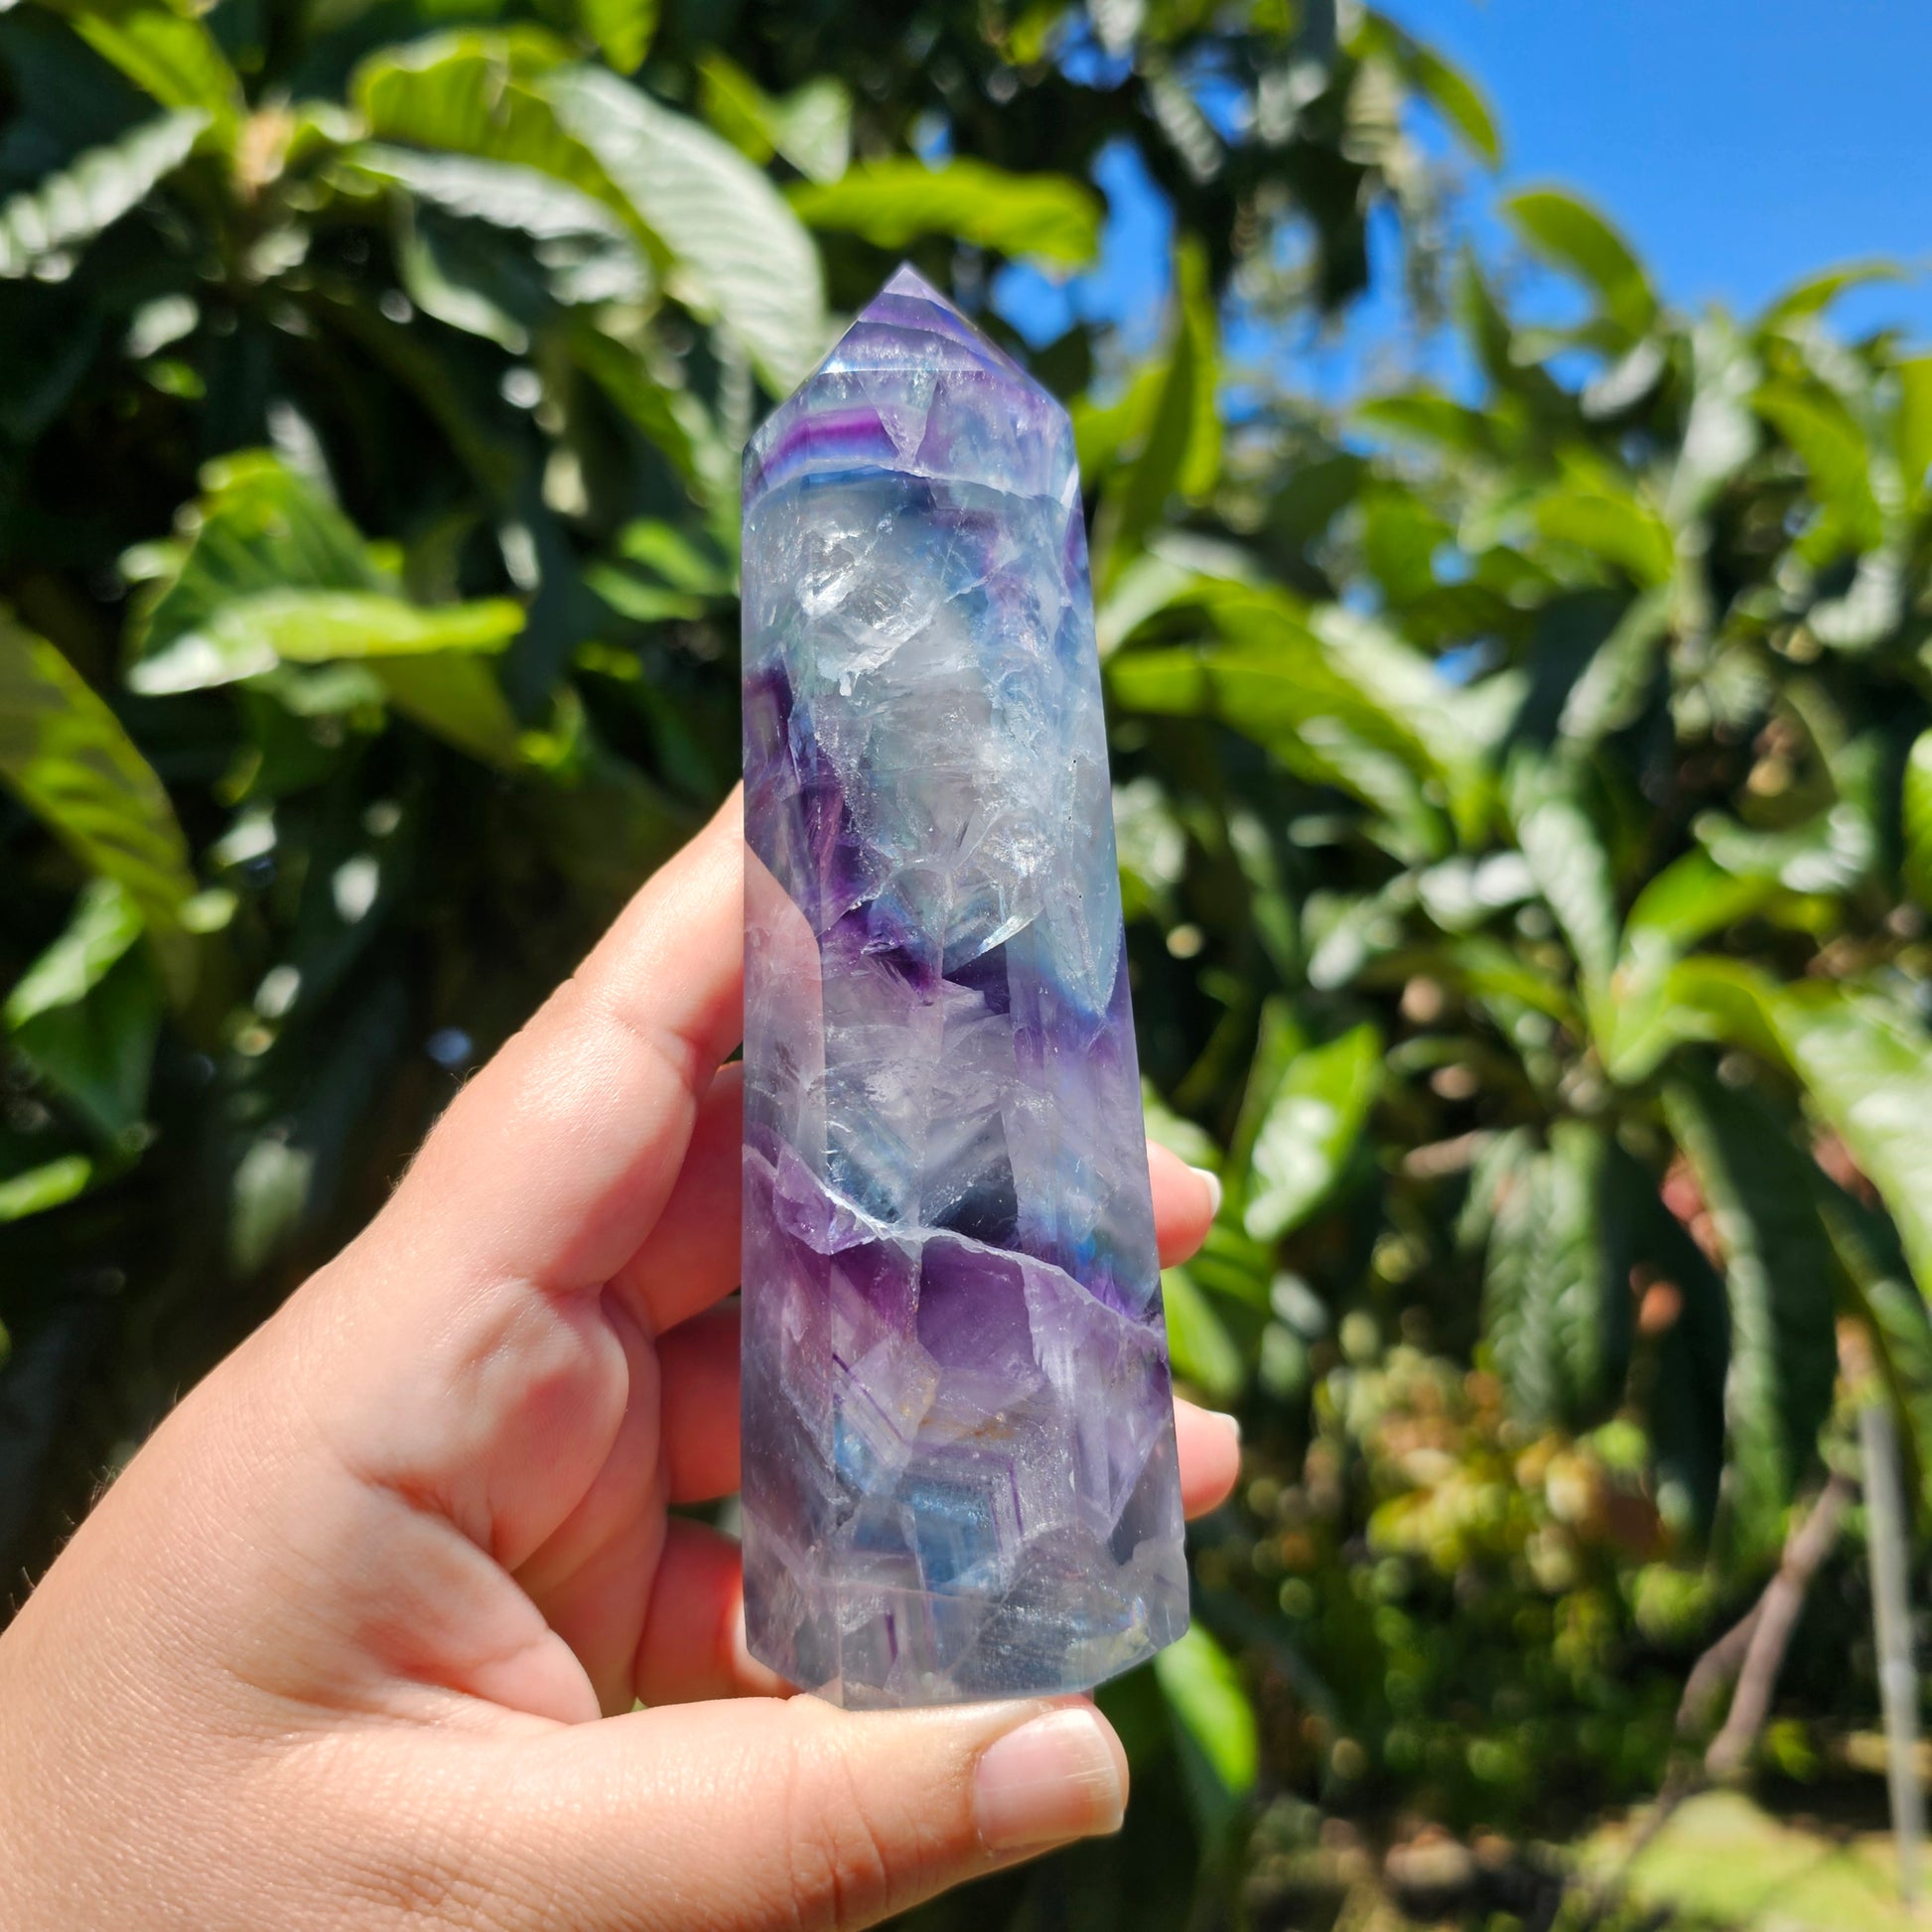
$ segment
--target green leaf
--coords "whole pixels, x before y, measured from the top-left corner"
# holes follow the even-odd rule
[[[0,1021],[13,1033],[45,1014],[78,1005],[92,991],[141,936],[142,922],[139,910],[118,881],[97,878],[82,891],[68,928],[18,981],[0,1011]]]
[[[621,73],[630,74],[641,65],[657,26],[658,0],[578,0],[579,17],[612,68]]]
[[[1418,45],[1408,71],[1411,80],[1477,157],[1493,170],[1502,166],[1502,137],[1488,102],[1473,80],[1432,49]]]
[[[1816,1458],[1818,1433],[1830,1411],[1837,1366],[1835,1311],[1836,1260],[1819,1211],[1810,1163],[1760,1094],[1735,1090],[1711,1077],[1686,1073],[1666,1090],[1666,1116],[1699,1183],[1725,1262],[1725,1281],[1731,1313],[1731,1358],[1726,1403],[1739,1534],[1757,1556],[1773,1553],[1782,1537],[1782,1515]]]
[[[1932,1311],[1912,1282],[1894,1227],[1882,1214],[1818,1173],[1815,1180],[1823,1218],[1852,1300],[1865,1318],[1878,1372],[1898,1415],[1921,1509],[1932,1496]]]
[[[528,319],[541,302],[540,283],[529,272],[529,261],[520,251],[471,224],[439,221],[432,208],[399,209],[397,244],[398,266],[403,287],[416,308],[450,326],[494,343],[514,355],[525,352],[529,345]]]
[[[739,481],[738,462],[724,444],[702,402],[687,389],[667,386],[655,378],[638,353],[600,331],[588,318],[570,317],[566,333],[573,358],[635,429],[667,459],[696,500],[715,515],[724,515],[736,527]]]
[[[55,0],[55,5],[89,46],[166,108],[203,112],[211,138],[225,150],[233,147],[245,108],[239,79],[200,13],[166,4],[166,0]]]
[[[1414,489],[1390,480],[1366,485],[1357,496],[1363,521],[1363,554],[1370,573],[1382,587],[1386,606],[1399,610],[1428,597],[1436,589],[1435,562],[1437,552],[1453,537],[1449,524]]]
[[[515,761],[516,726],[491,676],[474,655],[501,651],[526,622],[522,606],[504,599],[429,607],[408,603],[369,545],[322,490],[267,452],[243,452],[206,467],[203,493],[186,522],[190,537],[151,559],[159,574],[143,593],[130,627],[132,686],[149,694],[201,689],[261,675],[283,664],[362,662],[398,709],[471,754],[504,765]]]
[[[282,589],[234,598],[220,606],[201,626],[179,631],[165,647],[142,658],[130,672],[129,683],[149,696],[207,688],[271,670],[278,663],[319,663],[353,659],[412,657],[448,651],[500,652],[522,629],[526,616],[520,604],[500,599],[426,609],[380,593]]]
[[[851,101],[842,83],[827,74],[808,81],[783,100],[766,95],[744,69],[718,49],[709,49],[699,59],[701,108],[707,122],[750,159],[761,166],[779,154],[812,183],[835,183],[845,175],[850,162]]]
[[[1676,1317],[1654,1341],[1654,1369],[1646,1406],[1655,1450],[1659,1511],[1674,1530],[1705,1538],[1711,1533],[1721,1497],[1726,1447],[1725,1395],[1730,1363],[1730,1315],[1724,1284],[1694,1239],[1653,1191],[1644,1203],[1635,1234],[1650,1283],[1677,1294]]]
[[[16,1221],[62,1206],[83,1193],[93,1177],[93,1163],[82,1155],[69,1155],[0,1180],[0,1224]]]
[[[1704,850],[1685,853],[1648,882],[1634,901],[1624,925],[1619,972],[1638,972],[1657,964],[1668,964],[1705,938],[1749,915],[1763,903],[1773,888],[1764,875],[1741,875],[1725,870]]]
[[[1634,252],[1602,215],[1575,196],[1556,190],[1529,190],[1505,198],[1501,207],[1529,245],[1548,260],[1575,275],[1593,292],[1602,311],[1631,340],[1644,336],[1657,318],[1658,301]]]
[[[1175,1373],[1215,1402],[1233,1401],[1245,1384],[1245,1365],[1240,1351],[1207,1298],[1185,1269],[1173,1268],[1163,1271],[1163,1297],[1169,1345]]]
[[[1926,731],[1913,742],[1903,773],[1901,807],[1904,842],[1903,874],[1908,888],[1921,906],[1932,910],[1932,731]]]
[[[425,207],[514,233],[525,244],[509,264],[524,287],[565,305],[641,301],[651,292],[651,271],[632,226],[594,196],[534,168],[460,154],[430,153],[368,141],[348,150],[339,165],[343,176],[404,190],[397,203],[406,214]]]
[[[717,321],[734,336],[773,394],[784,395],[806,374],[826,347],[828,330],[817,251],[796,216],[766,177],[706,126],[673,112],[610,72],[563,68],[537,82],[564,132],[590,153],[665,250],[671,265],[670,291],[697,315]]]
[[[830,75],[821,75],[805,82],[787,95],[773,102],[773,142],[777,152],[811,182],[828,183],[842,179],[851,164],[852,100],[843,83]]]
[[[1872,486],[1863,433],[1842,399],[1822,386],[1781,380],[1763,384],[1752,399],[1757,412],[1776,427],[1807,467],[1819,503],[1830,512],[1835,536],[1860,552],[1876,548],[1883,539],[1883,518]],[[1827,561],[1835,546],[1821,538],[1815,561]]]
[[[1330,1042],[1296,1053],[1266,1099],[1251,1144],[1243,1213],[1244,1230],[1256,1240],[1274,1241],[1305,1221],[1331,1189],[1351,1155],[1381,1080],[1382,1041],[1376,1029],[1365,1022]]]
[[[1107,661],[1107,679],[1120,705],[1156,713],[1216,717],[1276,752],[1284,760],[1402,817],[1424,810],[1417,784],[1440,788],[1460,826],[1473,827],[1486,811],[1483,749],[1463,724],[1450,692],[1428,659],[1369,621],[1331,606],[1311,611],[1277,589],[1203,580],[1173,609],[1197,608],[1225,642],[1191,648],[1117,651]]]
[[[1670,595],[1662,586],[1635,597],[1593,653],[1565,698],[1558,722],[1559,736],[1571,747],[1580,750],[1597,745],[1606,736],[1635,723],[1640,716],[1670,631]]]
[[[244,1278],[256,1273],[289,1244],[311,1208],[316,1163],[314,1152],[289,1142],[278,1133],[268,1133],[253,1141],[237,1162],[231,1182],[227,1238],[228,1259],[236,1274]]]
[[[441,739],[484,762],[512,770],[522,766],[521,734],[500,686],[486,665],[461,648],[444,648],[431,655],[403,654],[370,659],[367,666],[392,706]]]
[[[1548,1150],[1520,1153],[1507,1165],[1471,1177],[1488,1189],[1488,1242],[1484,1273],[1483,1326],[1515,1412],[1534,1426],[1584,1427],[1602,1419],[1619,1401],[1629,1358],[1631,1238],[1649,1181],[1598,1125],[1570,1119],[1552,1127]]]
[[[1154,1670],[1177,1728],[1191,1803],[1210,1838],[1222,1832],[1255,1785],[1260,1765],[1259,1725],[1236,1665],[1197,1621],[1155,1657]]]
[[[1431,391],[1412,391],[1374,399],[1358,407],[1355,418],[1366,427],[1400,440],[1417,443],[1449,454],[1471,456],[1493,454],[1497,427],[1490,417],[1482,411]]]
[[[1916,501],[1925,493],[1928,469],[1932,467],[1932,356],[1904,359],[1894,366],[1900,392],[1893,434],[1900,472],[1909,500]]]
[[[1075,265],[1091,261],[1098,245],[1100,208],[1094,193],[1075,180],[1053,174],[1015,174],[966,157],[931,166],[912,158],[894,157],[861,163],[834,182],[795,185],[787,194],[792,207],[809,227],[855,233],[881,248],[897,250],[922,235],[944,234],[1011,256],[1030,256]]]
[[[1841,264],[1801,278],[1768,304],[1758,326],[1767,331],[1784,329],[1818,316],[1845,292],[1876,282],[1900,282],[1909,278],[1897,264],[1880,259]]]
[[[532,84],[548,69],[568,58],[568,50],[534,29],[520,28],[503,33],[468,30],[431,36],[370,56],[351,76],[350,96],[376,141],[442,150],[534,170],[574,188],[634,223],[635,213],[588,149],[560,128],[554,109]]]
[[[1379,13],[1368,13],[1353,45],[1358,58],[1375,53],[1392,62],[1411,87],[1429,101],[1475,156],[1492,170],[1502,166],[1502,141],[1491,107],[1477,85],[1434,49],[1418,41]]]
[[[1753,830],[1716,811],[1699,815],[1693,833],[1718,866],[1736,877],[1777,884],[1794,893],[1836,894],[1851,890],[1870,872],[1878,855],[1875,829],[1858,801],[1844,799],[1798,825],[1776,832]]]
[[[1598,988],[1606,985],[1615,962],[1618,934],[1613,884],[1607,854],[1582,799],[1576,772],[1563,763],[1520,756],[1511,767],[1511,805],[1520,845],[1538,889],[1569,941],[1585,981]]]
[[[1499,1143],[1499,1159],[1473,1177],[1483,1188],[1483,1216],[1487,1224],[1480,1328],[1503,1381],[1512,1409],[1531,1423],[1548,1423],[1561,1413],[1563,1391],[1552,1368],[1544,1323],[1538,1320],[1541,1305],[1537,1255],[1539,1234],[1548,1216],[1549,1161],[1548,1152],[1516,1150],[1512,1159]]]
[[[1861,1170],[1880,1193],[1897,1224],[1921,1291],[1932,1298],[1932,1041],[1916,1022],[1881,999],[1819,983],[1803,983],[1778,992],[1768,1004],[1778,1038],[1818,1112],[1843,1141]]]
[[[626,525],[618,537],[618,547],[624,557],[649,569],[668,584],[702,599],[718,599],[733,595],[732,577],[721,561],[707,551],[686,532],[657,518],[643,518]]]
[[[641,624],[700,618],[708,607],[706,599],[687,591],[645,581],[628,572],[609,566],[593,566],[585,571],[585,582],[594,593],[620,615]]]
[[[1096,521],[1097,575],[1110,586],[1124,563],[1139,550],[1176,492],[1198,497],[1211,488],[1219,466],[1219,427],[1215,395],[1215,321],[1209,297],[1204,259],[1196,245],[1184,242],[1176,251],[1176,311],[1173,345],[1149,413],[1142,447],[1107,493]]]
[[[176,990],[183,990],[190,965],[180,930],[181,908],[197,890],[186,840],[160,780],[113,714],[54,645],[0,613],[0,777],[90,872],[124,886],[162,955]]]
[[[1533,512],[1538,529],[1546,538],[1579,547],[1623,569],[1639,587],[1668,585],[1675,567],[1675,546],[1667,523],[1633,493],[1614,489],[1608,478],[1587,482],[1578,480],[1545,492],[1536,499]]]
[[[136,128],[109,145],[88,149],[62,171],[0,204],[0,277],[17,278],[31,273],[38,264],[69,253],[118,220],[185,160],[209,119],[204,111],[188,110],[163,115]]]
[[[41,1078],[72,1105],[111,1145],[141,1121],[162,1015],[161,990],[145,956],[133,950],[143,928],[140,912],[119,882],[96,879],[81,895],[68,929],[26,972],[6,1002],[3,1019],[14,1045]]]

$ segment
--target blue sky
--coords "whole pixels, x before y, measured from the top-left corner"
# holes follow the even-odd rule
[[[1684,308],[1715,300],[1745,314],[1806,273],[1836,262],[1886,254],[1915,272],[1912,281],[1861,290],[1841,301],[1836,317],[1850,330],[1895,324],[1916,340],[1932,340],[1932,8],[1926,0],[1379,0],[1385,11],[1460,65],[1488,93],[1504,134],[1505,166],[1494,183],[1469,163],[1470,215],[1487,251],[1507,245],[1507,233],[1483,211],[1498,194],[1530,184],[1563,183],[1594,202],[1631,239],[1668,301]],[[1122,319],[1141,347],[1159,334],[1171,223],[1133,154],[1111,149],[1095,172],[1111,208],[1101,264],[1062,292],[1026,267],[1002,271],[995,303],[1035,342],[1050,341],[1078,313]],[[1385,298],[1367,301],[1337,343],[1278,345],[1306,385],[1331,395],[1355,388],[1377,342],[1397,325],[1396,254],[1387,226],[1374,238]],[[1453,384],[1453,351],[1446,343],[1425,360]],[[1231,349],[1253,351],[1237,328]]]
[[[1506,140],[1504,188],[1551,180],[1584,190],[1632,239],[1668,299],[1686,305],[1712,298],[1748,312],[1803,273],[1836,261],[1884,253],[1919,269],[1916,283],[1863,293],[1845,303],[1840,321],[1854,327],[1897,322],[1917,337],[1932,337],[1932,4],[1917,0],[1380,0],[1385,11],[1461,65],[1488,91]]]

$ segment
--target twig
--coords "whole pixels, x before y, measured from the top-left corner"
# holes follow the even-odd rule
[[[1754,1605],[1700,1656],[1686,1680],[1675,1723],[1676,1753],[1659,1794],[1613,1872],[1588,1887],[1587,1923],[1594,1923],[1625,1890],[1630,1870],[1683,1803],[1706,1785],[1729,1777],[1748,1757],[1764,1725],[1780,1671],[1810,1585],[1837,1542],[1856,1487],[1845,1475],[1834,1473],[1808,1512],[1789,1531],[1776,1572]],[[1734,1677],[1736,1686],[1724,1726],[1699,1758],[1691,1748],[1704,1732],[1723,1690]]]
[[[1835,1473],[1804,1520],[1789,1535],[1779,1568],[1759,1601],[1725,1724],[1705,1754],[1705,1778],[1719,1782],[1734,1773],[1750,1754],[1768,1715],[1770,1700],[1811,1580],[1836,1543],[1855,1490],[1849,1479]]]

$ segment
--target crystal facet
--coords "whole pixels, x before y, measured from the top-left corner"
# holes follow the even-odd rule
[[[901,268],[801,388],[766,421],[746,454],[744,565],[747,909],[744,1192],[744,1553],[751,1651],[792,1681],[850,1706],[895,1706],[1085,1688],[1142,1660],[1182,1632],[1188,1614],[1173,1411],[1132,1024],[1087,561],[1071,426],[1061,406],[910,270]]]

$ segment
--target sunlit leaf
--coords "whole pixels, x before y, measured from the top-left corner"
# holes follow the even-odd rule
[[[1664,500],[1664,511],[1674,530],[1688,528],[1704,511],[1716,493],[1755,455],[1762,434],[1749,404],[1761,371],[1736,328],[1720,313],[1703,317],[1692,332],[1692,402]]]
[[[180,988],[188,963],[179,931],[181,908],[197,890],[186,841],[164,787],[110,709],[76,673],[57,648],[10,618],[0,616],[0,777],[90,872],[120,884],[132,898]]]
[[[1488,101],[1472,79],[1431,48],[1412,42],[1405,68],[1412,84],[1427,97],[1473,153],[1491,169],[1501,167],[1503,151],[1500,133]]]
[[[604,333],[589,318],[571,317],[568,326],[572,355],[626,420],[667,459],[695,497],[716,515],[727,516],[734,527],[737,519],[738,466],[702,402],[687,389],[659,382],[637,353]]]
[[[359,533],[320,490],[268,452],[245,452],[208,466],[186,543],[154,559],[159,574],[143,593],[132,627],[131,684],[148,694],[203,689],[262,675],[282,664],[363,663],[398,708],[475,756],[501,763],[514,762],[515,723],[490,674],[475,657],[501,651],[525,626],[524,608],[505,598],[431,607],[410,603]],[[461,669],[440,659],[471,658]]]
[[[427,654],[404,653],[368,658],[368,667],[391,705],[437,736],[484,762],[514,770],[521,762],[519,726],[492,671],[473,653],[501,646],[478,641],[452,646],[447,641]],[[518,628],[522,621],[521,607],[509,606],[516,613]],[[476,611],[483,607],[449,607]]]
[[[1614,964],[1618,937],[1614,893],[1607,855],[1582,799],[1575,774],[1558,763],[1522,758],[1512,774],[1511,801],[1520,843],[1539,891],[1568,937],[1585,978],[1599,983],[1606,982]]]
[[[1170,1351],[1175,1373],[1215,1402],[1228,1402],[1238,1395],[1245,1381],[1245,1366],[1240,1351],[1208,1299],[1185,1269],[1173,1268],[1163,1272],[1163,1295]]]
[[[165,108],[203,112],[210,137],[223,147],[232,146],[244,108],[240,81],[215,38],[196,11],[167,4],[167,0],[52,0],[87,44]]]
[[[1673,958],[1761,905],[1771,885],[1762,874],[1726,872],[1704,850],[1688,852],[1652,878],[1635,899],[1623,927],[1622,948],[1624,964],[1635,966]]]
[[[1255,1786],[1260,1764],[1260,1736],[1255,1713],[1234,1662],[1197,1622],[1178,1639],[1156,1655],[1155,1674],[1173,1718],[1189,1774],[1190,1796],[1203,1826],[1211,1833],[1224,1829],[1234,1810]]]
[[[69,1155],[27,1171],[0,1178],[0,1224],[17,1221],[64,1205],[83,1192],[93,1177],[94,1164],[84,1156]]]
[[[857,233],[880,248],[897,249],[925,234],[946,234],[1009,255],[1032,256],[1077,265],[1090,260],[1097,248],[1100,207],[1091,189],[1062,176],[1013,174],[976,160],[958,159],[929,166],[915,159],[894,157],[861,163],[834,182],[794,186],[788,197],[799,216],[811,227]]]
[[[605,204],[581,189],[529,167],[466,155],[426,152],[370,141],[350,149],[342,164],[345,174],[402,190],[404,209],[423,207],[528,238],[516,265],[524,284],[566,304],[637,301],[650,292],[650,269],[632,229]]]
[[[649,582],[629,572],[609,566],[594,566],[585,573],[585,583],[613,610],[635,622],[647,623],[695,619],[703,615],[708,605],[704,597],[660,583]]]
[[[179,630],[164,647],[145,655],[130,673],[130,683],[143,693],[156,694],[206,688],[271,670],[278,662],[317,663],[348,659],[407,657],[449,651],[501,651],[524,625],[523,607],[503,599],[440,607],[418,607],[396,597],[370,592],[285,589],[235,597],[221,605],[199,626]]]
[[[1176,314],[1171,348],[1150,408],[1140,449],[1105,495],[1096,524],[1097,572],[1106,587],[1120,565],[1140,548],[1175,492],[1197,497],[1211,488],[1218,468],[1220,431],[1215,398],[1215,320],[1207,298],[1205,264],[1198,250],[1184,246],[1176,256]]]
[[[1633,599],[1567,694],[1558,722],[1559,735],[1573,747],[1587,747],[1635,722],[1649,692],[1669,632],[1670,607],[1668,591],[1660,586]]]
[[[1895,365],[1899,396],[1894,434],[1900,474],[1908,494],[1915,499],[1923,493],[1932,460],[1932,356],[1903,359]]]
[[[1257,1240],[1275,1240],[1307,1218],[1332,1187],[1352,1152],[1381,1080],[1381,1039],[1374,1026],[1363,1024],[1324,1045],[1297,1052],[1265,1101],[1250,1150],[1242,1224]]]
[[[543,73],[568,59],[568,49],[537,30],[521,27],[504,32],[466,30],[433,35],[372,55],[354,71],[350,93],[377,144],[405,144],[533,171],[572,188],[629,223],[645,243],[662,247],[640,223],[638,213],[593,153],[561,126],[554,106],[536,87]],[[503,197],[506,209],[528,207],[528,195],[511,190]]]
[[[1815,1458],[1818,1432],[1829,1412],[1836,1373],[1834,1260],[1810,1176],[1810,1164],[1760,1096],[1735,1091],[1714,1078],[1686,1074],[1674,1082],[1667,1095],[1669,1125],[1691,1164],[1724,1255],[1725,1288],[1731,1312],[1731,1362],[1725,1402],[1736,1482],[1734,1505],[1743,1541],[1759,1552],[1774,1550],[1782,1534],[1782,1514]]]
[[[831,76],[818,76],[780,100],[768,95],[728,56],[716,48],[707,50],[698,63],[703,115],[715,129],[756,163],[762,164],[779,154],[812,183],[835,183],[845,175],[850,162],[851,101],[843,86]]]
[[[1863,434],[1842,399],[1821,385],[1802,386],[1788,380],[1762,385],[1753,398],[1755,409],[1777,428],[1805,464],[1820,501],[1830,510],[1844,541],[1860,551],[1875,548],[1883,537],[1883,519],[1873,490]]]
[[[1522,1153],[1505,1167],[1486,1166],[1479,1180],[1488,1198],[1483,1316],[1488,1341],[1516,1413],[1534,1425],[1585,1425],[1606,1415],[1620,1397],[1631,1345],[1630,1272],[1638,1213],[1649,1182],[1597,1125],[1564,1120],[1553,1128],[1547,1149]]]
[[[577,0],[580,18],[613,69],[628,75],[642,63],[657,25],[658,0]]]
[[[1668,584],[1674,568],[1674,544],[1664,519],[1632,493],[1620,493],[1602,483],[1592,487],[1580,483],[1554,488],[1537,499],[1534,510],[1537,526],[1545,537],[1588,551],[1625,571],[1640,587]]]
[[[1932,1036],[1887,1003],[1814,982],[1794,986],[1776,995],[1771,1010],[1778,1036],[1820,1114],[1841,1137],[1895,1218],[1921,1290],[1932,1297]]]
[[[1902,817],[1905,846],[1903,873],[1908,887],[1921,906],[1932,910],[1932,730],[1921,734],[1911,746],[1902,782]]]
[[[1760,325],[1767,330],[1783,329],[1818,316],[1843,294],[1876,283],[1908,280],[1906,272],[1897,264],[1883,259],[1846,263],[1802,277],[1773,300],[1764,311]]]
[[[673,293],[699,313],[724,325],[740,343],[773,393],[783,395],[803,377],[828,345],[819,258],[797,217],[765,176],[704,125],[674,112],[612,73],[584,69],[560,69],[538,82],[563,131],[590,153],[668,253]]]
[[[1504,198],[1503,210],[1531,247],[1555,264],[1575,275],[1592,291],[1604,313],[1631,338],[1643,335],[1657,318],[1657,299],[1632,248],[1600,214],[1576,196],[1558,190],[1529,190]]]
[[[119,219],[186,159],[209,117],[199,109],[165,114],[138,127],[111,145],[87,150],[67,168],[0,205],[0,277],[19,277],[32,271],[37,264],[71,251]]]
[[[115,1142],[140,1120],[162,1016],[161,989],[145,956],[134,950],[144,925],[133,899],[117,881],[100,878],[83,891],[68,928],[18,982],[0,1015],[12,1043],[38,1075],[109,1142]]]

